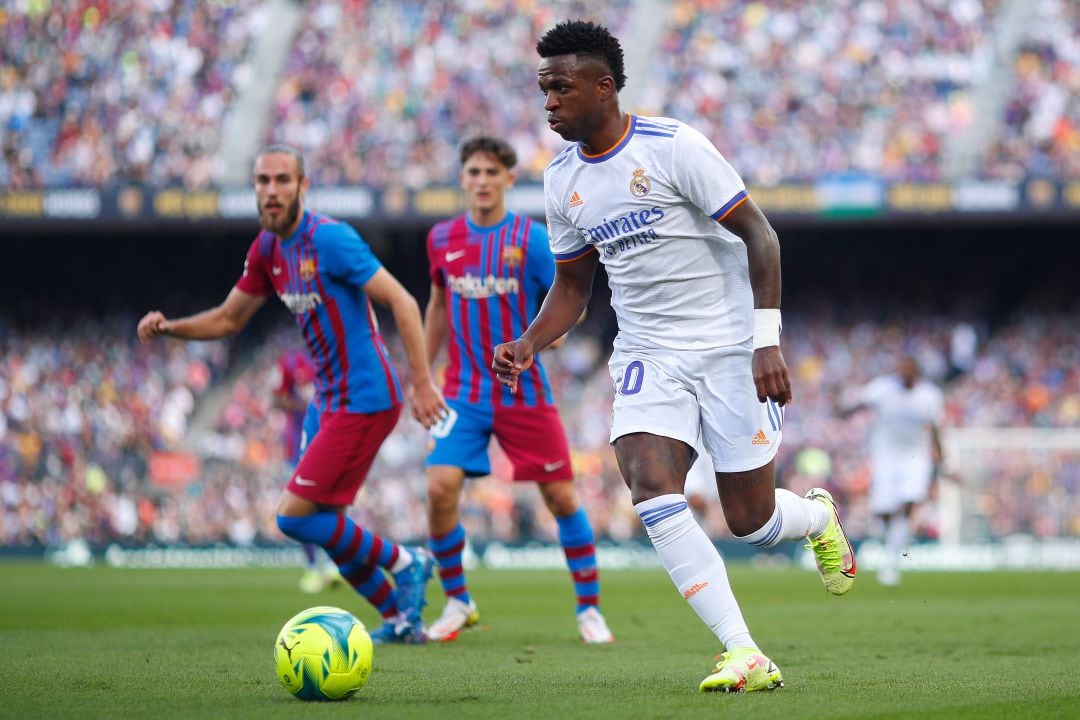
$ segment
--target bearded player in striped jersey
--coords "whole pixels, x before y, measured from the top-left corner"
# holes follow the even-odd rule
[[[780,347],[780,266],[778,237],[748,194],[740,177],[702,134],[677,120],[634,116],[620,110],[618,92],[625,83],[622,47],[605,27],[573,20],[558,24],[538,42],[538,79],[550,128],[571,143],[545,170],[545,201],[552,248],[557,262],[556,279],[537,317],[519,339],[496,347],[492,367],[503,384],[514,388],[529,370],[534,354],[567,331],[588,302],[597,263],[605,263],[619,328],[609,366],[615,389],[611,439],[633,503],[664,566],[682,595],[725,647],[712,672],[699,683],[700,691],[754,691],[783,687],[781,672],[752,638],[731,589],[722,557],[687,508],[683,482],[696,454],[692,447],[700,432],[712,461],[727,525],[737,538],[756,547],[770,547],[781,541],[807,539],[828,592],[841,595],[854,584],[855,559],[830,494],[815,487],[804,498],[775,487],[774,466],[786,406],[793,396]]]
[[[430,547],[438,561],[440,579],[448,600],[440,617],[428,627],[429,640],[454,640],[462,629],[476,624],[480,613],[467,585],[462,559],[466,536],[459,517],[459,504],[465,478],[490,474],[488,447],[493,434],[512,463],[515,481],[536,481],[545,504],[557,520],[558,536],[571,572],[577,601],[576,621],[585,643],[608,643],[614,639],[599,608],[599,583],[592,527],[575,489],[567,440],[542,366],[538,361],[522,375],[514,393],[500,385],[486,367],[492,345],[522,333],[554,278],[554,263],[543,224],[507,211],[504,195],[513,183],[516,152],[502,139],[482,136],[467,140],[461,148],[461,184],[466,196],[467,213],[434,226],[428,237],[429,272],[432,283],[424,324],[430,361],[446,343],[448,360],[443,391],[451,412],[431,431],[432,449],[427,460]]]
[[[397,422],[405,395],[377,324],[371,301],[391,310],[412,369],[408,394],[414,418],[429,428],[448,410],[430,375],[420,313],[416,301],[380,263],[367,244],[351,227],[332,218],[305,210],[304,202],[309,183],[301,154],[293,146],[275,144],[262,148],[256,157],[253,175],[261,231],[250,246],[241,277],[221,305],[187,317],[169,320],[159,311],[148,312],[137,324],[138,337],[145,342],[162,334],[193,341],[219,338],[238,333],[272,294],[278,296],[294,316],[315,365],[315,394],[312,403],[319,419],[277,505],[278,529],[295,541],[320,545],[336,564],[343,579],[379,611],[385,623],[370,634],[376,643],[421,643],[426,639],[421,618],[433,562],[426,548],[401,546],[358,525],[345,513],[362,486],[378,450]]]

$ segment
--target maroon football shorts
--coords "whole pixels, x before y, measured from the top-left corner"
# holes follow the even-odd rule
[[[287,487],[290,492],[319,505],[344,506],[351,505],[364,482],[380,446],[394,428],[401,413],[401,405],[397,404],[386,410],[369,414],[342,411],[322,413],[318,431],[308,444]]]

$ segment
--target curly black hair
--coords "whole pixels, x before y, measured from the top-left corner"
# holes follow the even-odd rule
[[[570,20],[559,23],[546,33],[538,42],[536,46],[537,51],[542,58],[547,58],[564,55],[576,55],[598,59],[607,64],[615,83],[617,90],[622,90],[626,82],[623,53],[620,43],[606,28],[588,21]]]

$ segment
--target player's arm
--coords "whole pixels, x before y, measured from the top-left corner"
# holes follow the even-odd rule
[[[415,298],[384,268],[380,267],[364,285],[363,290],[371,299],[391,311],[399,334],[404,345],[410,369],[410,397],[413,417],[427,428],[442,418],[446,410],[446,404],[432,379],[426,345],[422,318]]]
[[[724,228],[738,236],[746,245],[755,312],[755,334],[753,364],[753,376],[759,399],[763,403],[768,397],[782,406],[792,401],[792,390],[785,361],[779,347],[779,313],[781,294],[780,248],[777,234],[751,198],[747,197],[719,220]]]
[[[424,331],[427,348],[428,364],[433,365],[438,356],[440,350],[447,337],[449,330],[446,318],[446,306],[444,289],[432,282],[429,300],[425,310],[424,321]]]
[[[531,365],[533,356],[569,331],[581,318],[591,297],[593,277],[599,260],[598,254],[592,250],[570,261],[558,263],[554,281],[537,315],[521,337],[516,340],[496,346],[492,366],[502,384],[516,390],[517,377]]]
[[[236,334],[249,322],[251,318],[264,303],[266,298],[261,296],[252,295],[234,287],[230,292],[223,303],[213,308],[179,319],[169,320],[159,311],[150,311],[139,322],[137,328],[138,337],[145,342],[159,335],[167,335],[188,340],[212,340]]]

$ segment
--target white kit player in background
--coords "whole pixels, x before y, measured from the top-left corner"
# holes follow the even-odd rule
[[[518,340],[496,346],[492,366],[502,383],[512,387],[539,351],[572,328],[589,301],[596,267],[605,264],[619,329],[609,367],[615,387],[611,441],[637,513],[676,588],[726,649],[712,673],[699,683],[699,690],[735,692],[783,687],[781,672],[752,639],[729,583],[723,559],[687,506],[685,482],[699,434],[707,447],[727,525],[741,541],[764,549],[785,540],[809,540],[826,588],[835,595],[848,592],[855,578],[855,560],[829,493],[815,488],[804,498],[774,486],[774,457],[781,442],[784,407],[793,397],[780,346],[780,266],[778,237],[748,194],[740,177],[702,133],[674,119],[635,116],[621,111],[617,94],[626,82],[621,44],[604,28],[589,22],[570,21],[559,24],[540,39],[538,79],[550,128],[571,143],[545,170],[545,201],[551,246],[557,261],[556,278],[538,315]]]
[[[905,356],[899,361],[896,374],[876,378],[858,390],[855,397],[838,405],[837,413],[845,418],[864,408],[874,412],[870,443],[872,466],[869,500],[870,511],[882,522],[884,535],[884,556],[877,579],[884,585],[897,585],[900,580],[899,561],[910,540],[912,517],[917,507],[928,500],[931,483],[944,463],[939,429],[944,415],[944,394],[935,384],[922,377],[916,359]]]

